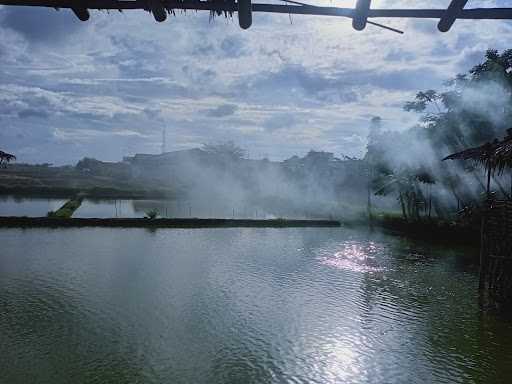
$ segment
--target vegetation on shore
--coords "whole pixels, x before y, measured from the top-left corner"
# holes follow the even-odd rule
[[[56,211],[54,212],[52,211],[48,212],[47,217],[52,218],[56,218],[67,219],[71,218],[74,213],[80,206],[84,198],[80,197],[76,197],[68,201],[60,208]]]
[[[482,63],[475,66],[467,73],[461,74],[446,83],[444,89],[419,91],[413,100],[405,104],[404,110],[420,113],[420,123],[406,131],[383,131],[380,118],[374,118],[368,138],[367,152],[364,158],[368,176],[368,216],[372,213],[371,201],[374,196],[395,196],[402,218],[385,215],[381,217],[373,214],[375,224],[385,226],[400,227],[408,232],[425,229],[442,237],[445,230],[451,233],[455,230],[464,233],[473,233],[480,223],[484,199],[489,187],[496,192],[497,198],[512,199],[512,180],[510,174],[504,174],[502,168],[487,175],[477,162],[442,162],[450,154],[497,140],[508,135],[512,126],[512,50],[502,51],[488,50]]]
[[[381,118],[374,118],[369,132],[367,150],[363,158],[335,157],[333,153],[312,151],[303,157],[294,156],[281,162],[248,159],[245,152],[232,143],[206,145],[202,148],[164,153],[159,155],[137,154],[118,163],[110,163],[86,158],[73,167],[60,167],[20,165],[2,171],[0,195],[70,197],[82,192],[86,198],[136,198],[189,199],[207,209],[223,200],[224,206],[264,210],[278,216],[313,217],[344,217],[347,225],[368,224],[368,217],[372,225],[417,236],[427,237],[476,239],[482,210],[482,192],[486,191],[486,174],[472,164],[440,161],[449,154],[502,137],[512,125],[512,50],[502,51],[488,50],[483,61],[468,72],[448,81],[443,89],[418,91],[414,99],[405,104],[405,110],[420,114],[419,124],[406,130],[383,130]],[[512,181],[508,175],[492,174],[490,183],[502,198],[512,198]],[[365,216],[356,216],[368,199],[368,209]],[[147,212],[151,222],[158,220],[157,215]]]
[[[436,243],[444,243],[459,244],[474,247],[478,247],[480,242],[479,226],[461,224],[455,221],[445,220],[437,218],[432,218],[420,221],[410,222],[405,221],[400,215],[390,214],[383,214],[372,218],[372,225],[393,233],[405,235],[409,237],[425,240]]]

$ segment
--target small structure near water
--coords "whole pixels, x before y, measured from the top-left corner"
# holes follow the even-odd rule
[[[491,191],[491,177],[496,171],[501,174],[506,169],[512,169],[512,128],[507,130],[507,136],[501,141],[496,139],[491,143],[487,143],[479,147],[471,148],[451,155],[442,160],[468,160],[485,167],[487,176],[486,199],[482,205],[480,261],[480,269],[479,290],[483,298],[487,297],[493,305],[510,307],[512,310],[512,193],[507,200],[496,200]],[[511,177],[511,193],[512,191],[512,175]]]
[[[512,306],[512,201],[508,200],[490,200],[482,222],[481,267],[480,274],[480,288],[481,292],[486,293],[491,302],[500,305]]]

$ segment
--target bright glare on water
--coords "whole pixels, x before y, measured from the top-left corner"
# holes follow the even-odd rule
[[[385,235],[342,229],[227,229],[159,230],[80,229],[76,230],[0,230],[0,383],[428,383],[506,383],[512,376],[512,324],[504,319],[479,312],[476,293],[477,281],[476,266],[467,263],[464,252],[432,247]]]

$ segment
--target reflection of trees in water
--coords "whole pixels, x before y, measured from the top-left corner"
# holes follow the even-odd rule
[[[411,365],[411,369],[406,370],[414,375],[411,379],[447,382],[464,376],[471,382],[501,383],[504,377],[512,377],[512,367],[510,361],[512,346],[503,339],[511,336],[512,326],[484,315],[480,316],[476,291],[477,281],[476,274],[468,270],[468,264],[457,261],[462,256],[458,251],[403,241],[392,241],[388,253],[389,266],[382,277],[365,273],[361,286],[364,305],[361,314],[362,327],[379,332],[382,336],[371,345],[372,354],[386,353],[390,350],[405,350],[400,358],[407,358],[406,364]],[[388,354],[389,364],[394,354]]]
[[[476,270],[465,250],[455,250],[364,231],[358,232],[347,232],[347,238],[340,242],[319,241],[313,237],[304,236],[304,247],[314,254],[316,246],[334,252],[342,245],[361,242],[361,252],[374,243],[379,245],[380,251],[376,258],[378,265],[384,268],[384,272],[358,273],[348,269],[338,270],[340,282],[359,284],[359,288],[350,292],[345,290],[346,299],[354,304],[342,303],[345,315],[360,325],[348,324],[348,330],[344,330],[345,316],[337,320],[343,331],[340,335],[340,345],[348,347],[368,381],[392,382],[398,379],[410,382],[447,382],[458,381],[496,383],[503,382],[503,377],[512,377],[512,366],[510,362],[512,346],[504,341],[512,334],[512,325],[485,315],[480,318],[476,292],[477,281]],[[337,280],[332,283],[334,294],[340,294],[336,290]],[[343,364],[335,360],[332,364]],[[330,287],[323,293],[328,294]]]

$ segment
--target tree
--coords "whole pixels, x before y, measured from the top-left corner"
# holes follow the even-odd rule
[[[202,150],[210,154],[225,158],[232,160],[239,160],[246,157],[247,155],[246,151],[240,147],[236,145],[233,141],[224,142],[215,144],[209,143],[211,144],[203,144]]]
[[[398,172],[389,174],[381,177],[377,182],[378,187],[375,193],[378,195],[387,195],[393,191],[398,194],[397,199],[399,201],[403,217],[407,221],[415,221],[420,220],[420,208],[425,202],[424,196],[419,185],[424,175],[418,173],[408,169],[404,169]]]
[[[443,91],[429,90],[418,92],[413,100],[406,103],[403,109],[421,114],[419,127],[423,131],[422,136],[440,160],[450,153],[458,152],[465,148],[478,146],[502,136],[512,124],[512,49],[501,52],[491,49],[486,52],[483,62],[475,66],[467,74],[460,74],[446,83],[446,87]],[[471,191],[485,189],[486,184],[484,175],[474,167],[466,167],[472,179],[466,179],[466,183],[456,173],[461,171],[454,166],[443,166],[439,163],[430,170],[431,175],[435,174],[438,182],[452,192],[458,203],[478,195]],[[499,180],[495,178],[494,182],[505,195],[507,195]]]
[[[10,154],[0,150],[0,166],[2,166],[2,164],[5,168],[9,162],[16,160],[16,156],[12,154]]]

